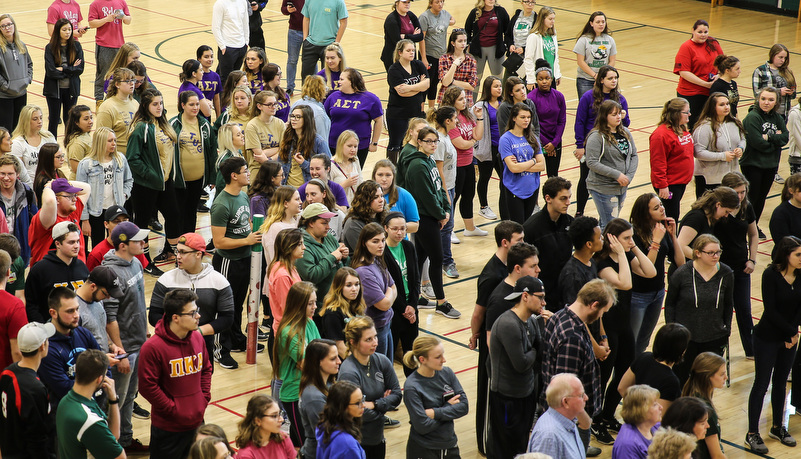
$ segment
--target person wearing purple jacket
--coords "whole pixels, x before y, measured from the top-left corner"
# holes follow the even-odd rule
[[[619,73],[613,66],[605,65],[598,70],[592,91],[584,92],[579,101],[574,128],[576,144],[575,158],[580,162],[580,177],[577,189],[577,204],[576,217],[583,214],[589,195],[586,183],[589,171],[584,159],[586,137],[593,128],[600,104],[606,100],[613,100],[622,106],[622,125],[626,127],[630,126],[630,119],[628,113],[628,105],[625,97],[620,94],[618,85]]]
[[[546,168],[548,177],[557,176],[561,159],[561,150],[562,138],[566,124],[566,103],[564,95],[553,87],[553,75],[549,64],[543,59],[538,59],[536,63],[536,87],[526,96],[534,102],[539,123],[539,138],[545,157]]]

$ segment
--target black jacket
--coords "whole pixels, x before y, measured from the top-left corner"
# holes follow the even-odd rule
[[[386,18],[384,24],[384,46],[381,53],[380,59],[384,64],[387,70],[394,62],[394,53],[396,45],[401,39],[400,35],[401,25],[400,14],[396,11],[392,11]],[[420,28],[419,20],[415,14],[410,11],[407,14],[412,23],[413,27],[416,29]],[[416,43],[422,41],[424,37],[423,33],[406,35],[405,39],[409,39]]]
[[[468,52],[477,58],[482,56],[481,48],[479,38],[480,32],[477,19],[477,10],[475,7],[468,15],[465,24],[465,29],[467,33],[467,38],[469,45]],[[500,6],[494,6],[494,12],[498,19],[498,26],[495,57],[498,58],[502,57],[508,49],[506,45],[506,37],[510,19],[506,10]]]
[[[55,251],[51,250],[41,260],[31,267],[25,285],[26,308],[29,321],[44,323],[50,319],[48,301],[48,296],[55,287],[63,286],[75,291],[81,286],[89,276],[89,271],[84,262],[75,257],[68,266],[57,256]]]
[[[514,30],[515,24],[518,18],[522,14],[522,9],[517,9],[514,14],[511,18],[506,28],[505,45],[505,51],[508,57],[509,53],[508,49],[514,44]],[[534,20],[536,23],[537,14],[538,13],[534,12]]]
[[[49,44],[46,47],[44,52],[45,64],[45,74],[43,86],[43,95],[47,97],[56,98],[60,98],[58,81],[68,77],[70,81],[69,85],[71,97],[75,100],[80,93],[80,76],[84,70],[84,54],[80,43],[76,41],[74,43],[76,54],[74,62],[80,59],[80,65],[67,65],[63,66],[63,71],[60,71],[56,68],[61,66],[61,62],[56,62]]]
[[[408,304],[415,309],[415,313],[417,316],[417,302],[419,297],[420,273],[419,274],[415,249],[414,245],[408,240],[402,240],[400,245],[403,249],[406,259],[407,274],[406,281],[409,290],[405,292],[401,268],[389,248],[385,248],[384,259],[388,270],[398,290],[398,294],[396,299],[392,306],[394,313],[392,321],[392,330],[405,330],[409,328],[417,328],[419,321],[419,316],[412,325],[403,315]]]

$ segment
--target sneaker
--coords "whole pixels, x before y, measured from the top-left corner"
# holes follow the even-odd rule
[[[140,419],[150,419],[150,412],[143,408],[135,402],[134,401],[133,409],[132,413],[133,417]]]
[[[476,227],[472,230],[465,230],[463,233],[464,236],[469,237],[476,237],[476,236],[480,237],[487,236],[488,232],[478,227]]]
[[[400,426],[401,425],[400,421],[393,419],[389,418],[388,416],[384,416],[384,428],[395,428]]]
[[[767,447],[764,443],[759,433],[757,432],[755,433],[747,433],[745,440],[745,444],[749,447],[749,449],[755,453],[762,454],[767,454],[769,451]]]
[[[607,429],[603,423],[595,423],[595,421],[592,425],[591,430],[592,435],[594,436],[597,442],[606,445],[614,445],[614,439]]]
[[[458,239],[454,232],[451,232],[451,243],[454,244],[460,244],[461,241]]]
[[[479,215],[486,219],[491,220],[495,220],[498,218],[497,216],[488,205],[487,207],[481,207],[479,211]]]
[[[429,299],[432,300],[436,300],[436,296],[433,290],[433,287],[430,282],[426,284],[422,284],[420,289],[421,293],[424,297]]]
[[[785,183],[785,179],[781,177],[782,176],[778,173],[776,173],[774,177],[774,182],[775,182],[779,184],[783,184]]]
[[[767,238],[764,232],[758,226],[758,236],[760,240],[766,240]]]
[[[461,318],[461,313],[453,307],[450,303],[446,301],[445,303],[440,304],[436,306],[436,313],[440,314],[447,318],[456,319]]]
[[[619,433],[620,430],[622,426],[616,418],[610,419],[612,420],[604,419],[600,423],[610,432]]]
[[[167,250],[169,251],[164,251],[162,252],[156,257],[152,260],[156,263],[160,263],[173,262],[176,260],[176,256],[174,252]]]
[[[447,277],[452,278],[459,278],[459,273],[455,263],[452,263],[446,266],[443,266],[443,272]]]
[[[164,229],[162,224],[156,219],[152,219],[149,223],[148,225],[151,230],[159,232],[164,230],[162,229]]]
[[[779,440],[783,444],[787,446],[795,447],[797,443],[795,439],[792,437],[784,426],[778,427],[772,427],[769,432],[769,437]]]
[[[127,455],[142,455],[149,454],[150,450],[149,445],[145,445],[141,443],[138,439],[133,439],[130,445],[123,447]]]
[[[242,345],[244,346],[238,347],[236,346],[232,347],[231,352],[246,352],[246,345]],[[262,353],[264,351],[265,347],[263,344],[257,343],[257,348],[256,352],[258,353]]]
[[[151,262],[148,266],[147,268],[144,268],[144,272],[155,277],[159,277],[165,273],[157,267],[155,263],[156,262]]]
[[[269,337],[269,332],[265,331],[260,328],[258,331],[258,333],[257,337],[258,341],[267,341]]]
[[[207,213],[209,212],[209,208],[201,201],[200,203],[199,201],[197,208],[197,212],[203,213]]]
[[[601,448],[600,448],[593,446],[588,446],[585,456],[588,457],[595,457],[599,456],[602,452]]]
[[[420,297],[417,304],[418,309],[435,309],[436,307],[436,301],[427,299],[428,298]]]
[[[215,357],[215,361],[223,368],[228,369],[237,369],[238,365],[237,361],[229,354],[225,354],[227,355],[222,355],[219,359]]]

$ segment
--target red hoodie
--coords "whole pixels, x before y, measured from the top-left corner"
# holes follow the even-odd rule
[[[669,185],[686,184],[692,180],[694,169],[694,146],[693,139],[690,133],[686,131],[679,137],[668,125],[662,124],[657,127],[650,137],[650,156],[651,180],[654,187],[658,189],[665,188]]]
[[[152,405],[152,425],[160,429],[172,432],[182,432],[194,429],[201,425],[210,397],[212,371],[211,356],[207,356],[205,341],[199,332],[192,331],[184,339],[180,339],[160,320],[156,325],[155,334],[143,344],[140,352],[138,373],[139,383],[139,391]]]

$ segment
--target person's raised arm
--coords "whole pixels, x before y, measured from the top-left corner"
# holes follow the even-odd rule
[[[51,227],[56,223],[57,215],[57,199],[55,194],[50,187],[48,182],[42,192],[42,201],[39,213],[39,221],[43,228],[46,229]]]

